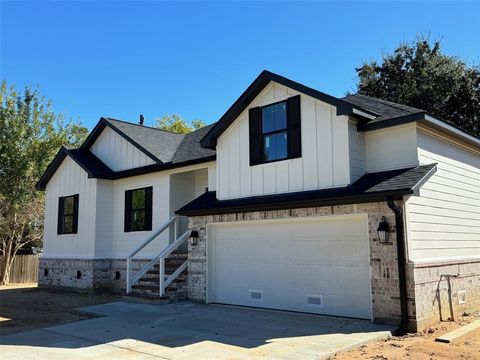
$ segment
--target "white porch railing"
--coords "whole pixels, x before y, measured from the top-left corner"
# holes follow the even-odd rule
[[[147,239],[130,254],[127,258],[126,294],[132,292],[132,285],[139,281],[158,261],[159,263],[159,295],[164,296],[166,287],[188,267],[188,259],[172,274],[166,279],[165,276],[165,258],[167,257],[187,240],[189,235],[189,231],[187,231],[181,236],[177,238],[179,230],[179,216],[174,216],[159,228],[151,237]],[[140,269],[136,274],[132,275],[131,270],[131,264],[133,257],[137,254],[151,242],[167,229],[174,225],[174,241],[171,243],[159,254]]]

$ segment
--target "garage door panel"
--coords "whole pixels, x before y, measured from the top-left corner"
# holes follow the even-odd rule
[[[366,217],[339,216],[334,218],[298,219],[286,221],[262,221],[246,223],[219,224],[209,228],[209,239],[212,243],[209,256],[209,263],[211,274],[211,290],[210,299],[214,302],[260,307],[364,318],[371,318],[371,303],[368,234]],[[322,297],[322,306],[307,303],[306,298],[308,294]],[[251,290],[262,292],[262,299],[251,298]]]
[[[302,288],[308,288],[324,292],[331,288],[339,289],[346,293],[357,291],[364,291],[365,288],[370,286],[370,281],[364,275],[362,267],[354,267],[319,265],[312,267],[305,265],[291,267],[288,269],[289,273],[287,276],[277,276],[285,271],[285,267],[276,265],[267,266],[259,265],[241,269],[242,274],[238,274],[239,268],[234,265],[228,265],[226,266],[218,266],[215,275],[215,281],[218,286],[228,286],[233,277],[238,286],[251,287],[275,288],[282,287],[289,289]]]
[[[226,263],[232,263],[241,264],[246,262],[259,261],[263,263],[284,263],[285,265],[303,263],[312,263],[316,262],[323,263],[336,264],[340,263],[349,264],[355,263],[364,264],[365,257],[368,257],[369,249],[365,247],[365,243],[360,241],[339,241],[334,243],[318,240],[304,241],[279,239],[273,240],[260,240],[248,242],[244,241],[225,241],[223,246],[215,249],[215,255],[219,264]],[[250,253],[245,251],[247,246],[255,248],[255,252]]]
[[[362,318],[365,318],[365,309],[371,307],[370,296],[358,295],[353,294],[347,298],[345,296],[336,294],[323,294],[322,297],[323,306],[318,306],[306,305],[306,295],[320,295],[318,294],[306,294],[303,292],[298,292],[293,290],[283,291],[279,290],[263,291],[263,300],[252,300],[247,292],[243,291],[243,288],[233,287],[224,287],[217,295],[217,302],[237,305],[276,309],[307,312],[311,313]]]

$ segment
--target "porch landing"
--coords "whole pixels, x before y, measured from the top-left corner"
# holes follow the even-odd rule
[[[187,303],[178,303],[159,306],[121,302],[108,303],[79,309],[97,314],[102,317],[34,331],[2,337],[1,344],[3,359],[18,358],[97,358],[122,360],[134,356],[145,359],[163,358],[174,359],[299,359],[325,359],[337,352],[344,351],[372,341],[389,337],[394,328],[390,326],[372,324],[368,321],[230,306]]]

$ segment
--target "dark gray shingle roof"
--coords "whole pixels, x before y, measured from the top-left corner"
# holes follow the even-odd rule
[[[211,157],[215,156],[216,152],[215,150],[207,149],[202,147],[200,141],[208,132],[215,124],[211,124],[195,131],[185,136],[182,141],[179,145],[172,159],[172,163],[180,163],[198,159],[203,158]]]
[[[170,163],[175,164],[213,157],[216,153],[215,150],[206,149],[201,147],[200,141],[205,135],[215,124],[208,125],[189,134],[179,134],[171,132],[114,119],[106,118],[105,120],[124,134],[140,146],[152,154],[164,164]]]
[[[185,135],[166,131],[154,128],[131,123],[120,120],[108,118],[104,118],[108,123],[116,128],[126,135],[132,140],[149,152],[162,162],[167,163],[172,161],[174,155],[185,136]]]
[[[364,95],[360,94],[356,94],[347,96],[341,99],[353,105],[372,112],[376,113],[378,116],[371,122],[376,122],[408,115],[424,113],[426,112],[424,110],[388,101]]]
[[[88,151],[80,149],[68,149],[67,152],[89,175],[91,177],[109,179],[113,177],[114,172],[106,165],[92,153]]]
[[[44,173],[35,186],[37,190],[45,190],[47,184],[58,168],[66,157],[69,156],[86,172],[90,178],[95,178],[112,179],[115,173],[94,155],[94,154],[87,150],[79,149],[68,149],[62,146],[62,147],[48,166]]]
[[[175,212],[178,214],[189,216],[258,211],[337,205],[379,201],[384,201],[388,198],[400,199],[406,194],[416,194],[421,186],[436,170],[436,163],[409,168],[366,174],[350,186],[335,188],[260,196],[227,200],[218,200],[214,191],[205,193]]]

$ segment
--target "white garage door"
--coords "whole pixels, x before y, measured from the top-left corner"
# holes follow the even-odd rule
[[[296,311],[371,319],[371,303],[368,234],[366,216],[339,216],[317,218],[220,224],[213,224],[208,226],[208,261],[209,265],[208,298],[210,302]]]

